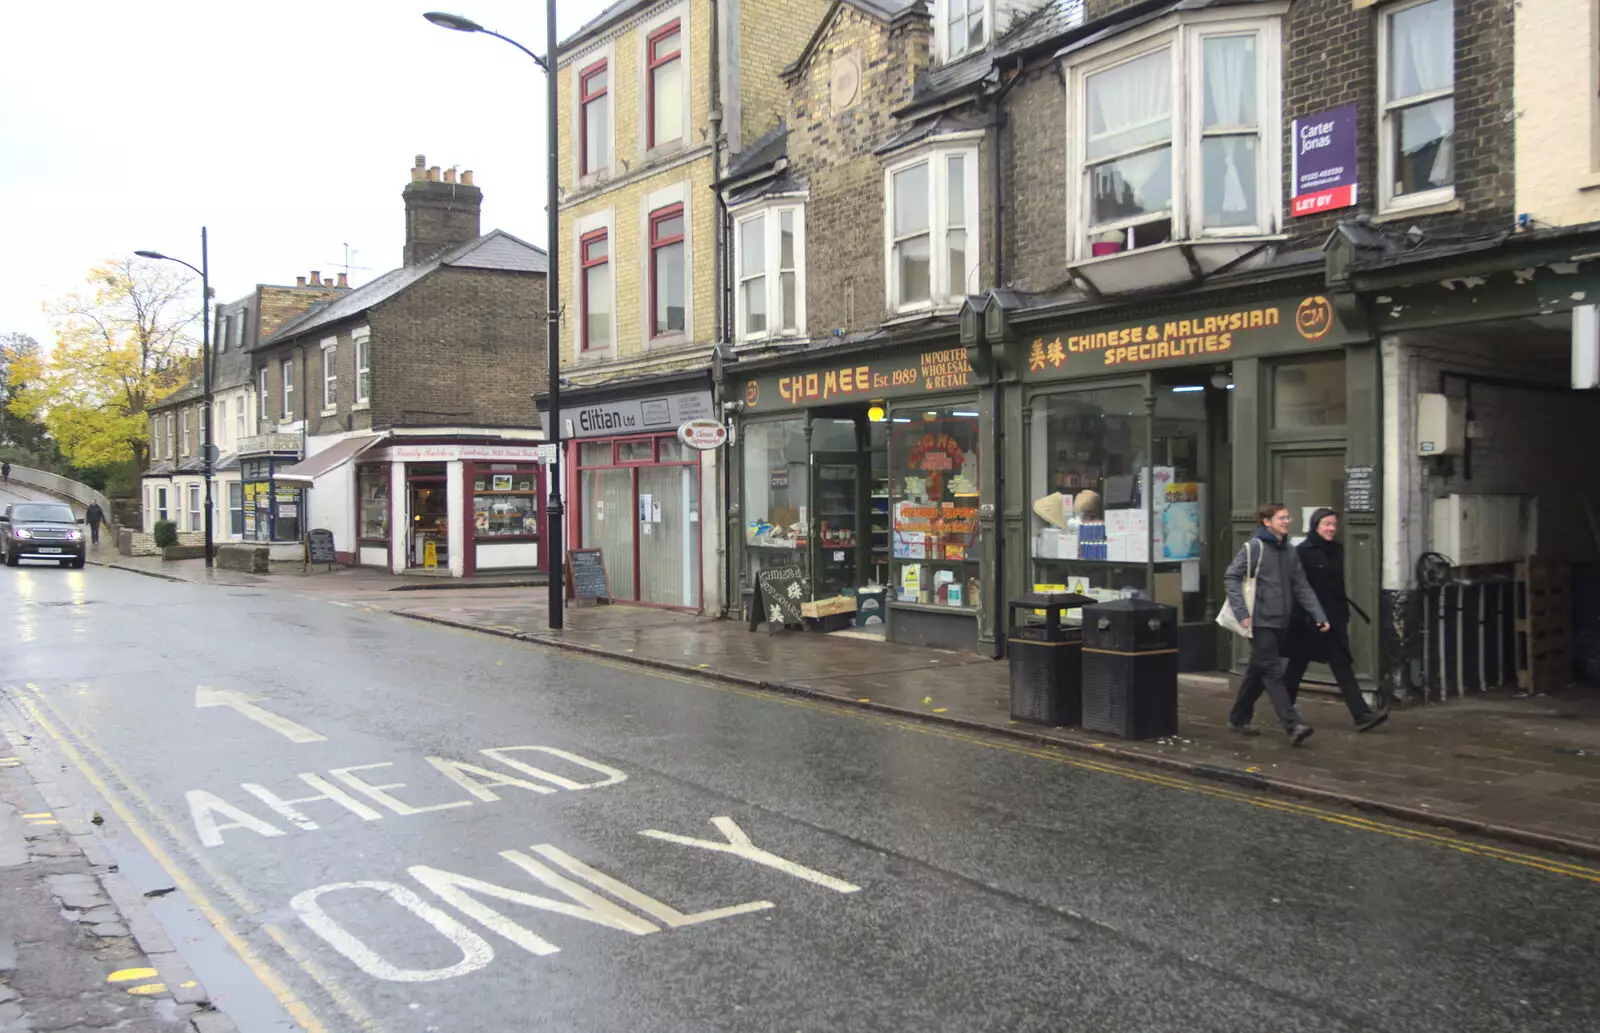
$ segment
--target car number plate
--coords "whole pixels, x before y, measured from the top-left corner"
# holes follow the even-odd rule
[[[58,547],[40,547],[39,552],[46,554],[58,554],[62,552],[62,549]]]

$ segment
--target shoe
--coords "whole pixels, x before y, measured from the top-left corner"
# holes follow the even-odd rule
[[[1292,746],[1299,746],[1312,735],[1314,731],[1313,727],[1300,722],[1287,731]]]
[[[1248,737],[1254,737],[1261,735],[1260,730],[1248,724],[1236,724],[1230,721],[1228,726],[1233,733]]]
[[[1356,721],[1356,731],[1361,732],[1367,732],[1384,723],[1389,717],[1389,712],[1386,708],[1370,711],[1361,718]]]

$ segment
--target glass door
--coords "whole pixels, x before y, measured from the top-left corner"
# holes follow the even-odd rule
[[[813,546],[814,597],[819,599],[838,595],[843,588],[862,586],[866,581],[862,553],[868,549],[869,522],[863,518],[863,497],[867,476],[862,453],[815,453],[812,466],[815,534]]]

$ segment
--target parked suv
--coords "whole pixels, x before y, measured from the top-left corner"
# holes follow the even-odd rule
[[[86,560],[85,534],[78,526],[84,523],[83,518],[76,518],[68,505],[56,502],[21,502],[8,505],[0,519],[0,532],[3,536],[5,564],[15,568],[23,558],[51,560],[77,568],[84,567]]]

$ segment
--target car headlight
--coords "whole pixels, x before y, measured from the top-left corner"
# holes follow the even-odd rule
[[[83,533],[81,531],[73,530],[68,532],[67,538],[74,541],[79,540],[83,537]]]
[[[31,532],[27,529],[19,528],[14,531],[15,537],[20,538],[31,538],[32,536]]]

